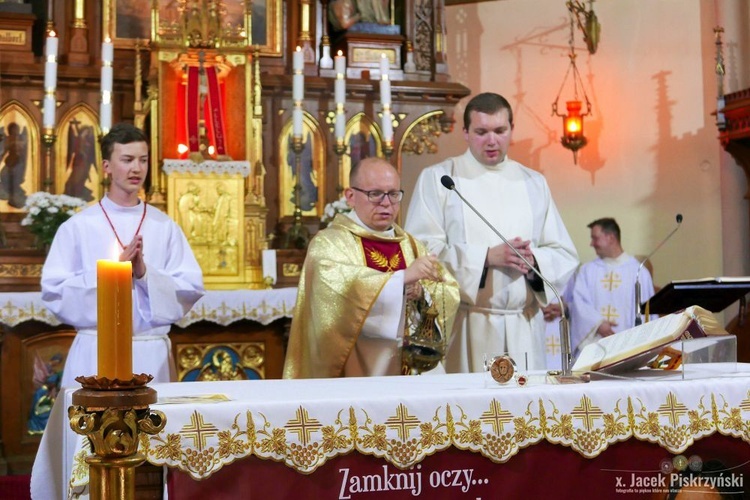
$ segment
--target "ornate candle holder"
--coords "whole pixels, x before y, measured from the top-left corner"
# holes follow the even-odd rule
[[[42,140],[44,148],[44,155],[45,161],[44,161],[43,184],[44,191],[49,192],[51,191],[53,183],[51,175],[52,169],[52,150],[56,140],[55,130],[52,128],[44,128],[43,131]]]
[[[389,162],[394,151],[394,144],[392,140],[387,140],[389,141],[384,141],[382,144],[382,150],[385,157]]]
[[[344,172],[343,157],[347,150],[343,137],[341,138],[337,138],[334,147],[334,151],[337,156],[338,173],[339,179],[339,183],[336,189],[339,199],[343,193],[344,187]]]
[[[293,215],[293,223],[285,235],[283,244],[283,248],[295,248],[302,249],[306,248],[309,242],[309,232],[302,220],[302,212],[300,203],[301,193],[301,154],[303,150],[302,137],[294,135],[292,139],[292,150],[295,155],[295,164],[296,180],[294,188],[295,209]]]
[[[161,431],[167,422],[163,412],[150,410],[149,405],[157,402],[157,392],[146,385],[153,377],[146,374],[139,374],[128,381],[112,380],[105,377],[77,377],[76,380],[84,386],[73,394],[73,405],[67,409],[71,428],[78,434],[87,436],[95,455],[89,455],[85,460],[89,467],[89,488],[91,499],[133,499],[135,494],[135,468],[143,463],[146,458],[138,449],[141,433],[152,435]]]

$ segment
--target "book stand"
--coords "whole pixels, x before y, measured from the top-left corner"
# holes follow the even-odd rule
[[[712,312],[720,312],[735,302],[739,300],[743,311],[745,306],[745,297],[750,291],[750,278],[744,277],[740,278],[723,278],[675,281],[671,282],[640,306],[641,313],[645,313],[648,304],[649,314],[668,314],[682,310],[693,305],[697,305]]]
[[[693,339],[683,339],[675,341],[666,346],[660,346],[602,369],[589,373],[593,379],[609,379],[648,380],[673,379],[688,380],[726,376],[733,376],[737,371],[737,339],[733,334],[724,336],[711,336]],[[666,369],[669,364],[674,366],[670,369]],[[647,366],[652,369],[640,369]]]

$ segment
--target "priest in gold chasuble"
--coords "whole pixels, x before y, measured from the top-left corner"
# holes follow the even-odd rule
[[[284,378],[308,378],[354,376],[399,375],[403,369],[402,348],[405,333],[425,325],[439,329],[441,335],[449,335],[458,305],[458,285],[454,278],[439,265],[435,256],[427,254],[425,247],[395,224],[403,194],[398,173],[387,161],[377,158],[367,158],[352,169],[346,196],[352,211],[347,214],[339,214],[328,227],[317,234],[310,244],[301,276],[284,367]]]

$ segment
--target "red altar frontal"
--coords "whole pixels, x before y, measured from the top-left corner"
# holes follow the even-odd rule
[[[655,444],[634,440],[613,446],[594,459],[587,459],[566,448],[544,442],[522,451],[506,463],[498,464],[478,454],[452,448],[428,457],[418,465],[402,471],[385,460],[356,453],[333,459],[309,475],[301,474],[282,464],[253,457],[239,461],[203,481],[195,481],[187,474],[170,469],[168,484],[170,499],[180,500],[214,498],[229,499],[295,499],[304,498],[327,499],[460,499],[535,498],[580,499],[584,495],[590,498],[665,498],[671,487],[687,489],[711,481],[698,474],[692,474],[689,465],[681,472],[674,468],[675,457],[698,458],[706,462],[716,459],[726,466],[724,490],[742,492],[731,498],[746,498],[750,492],[747,482],[750,478],[750,447],[747,442],[724,436],[713,436],[697,442],[681,455],[675,455]],[[665,464],[671,464],[671,470],[666,472]]]
[[[723,492],[746,494],[750,471],[750,366],[746,365],[703,365],[686,380],[683,375],[634,380],[598,380],[589,384],[553,385],[542,375],[531,375],[526,387],[499,386],[483,374],[348,379],[278,380],[155,385],[161,399],[155,407],[167,414],[168,424],[160,434],[149,437],[142,448],[151,464],[169,466],[170,498],[318,498],[322,499],[395,498],[581,498],[583,492],[593,498],[615,498],[625,495],[665,499],[670,487],[691,488],[707,483]]]

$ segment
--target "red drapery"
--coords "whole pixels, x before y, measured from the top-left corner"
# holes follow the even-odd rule
[[[226,155],[226,144],[223,88],[214,67],[201,68],[189,66],[187,74],[187,87],[185,93],[185,111],[187,142],[189,153],[200,152],[201,141],[200,120],[202,110],[205,129],[205,138],[209,145],[214,145],[217,155]],[[201,95],[201,70],[205,75],[204,88],[205,96]]]

